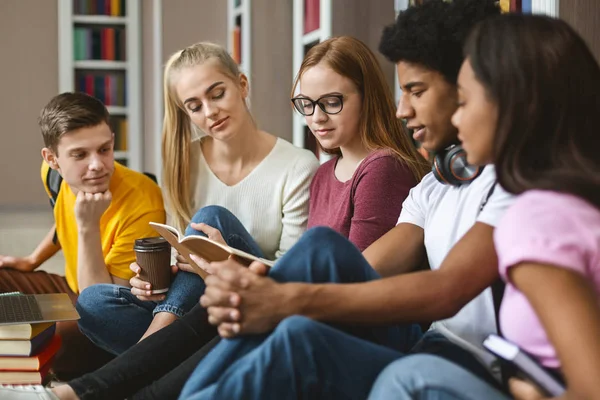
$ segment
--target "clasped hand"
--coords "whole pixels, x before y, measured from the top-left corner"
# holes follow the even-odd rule
[[[218,327],[219,335],[225,338],[235,337],[240,334],[261,333],[272,330],[287,315],[283,308],[287,304],[285,286],[267,277],[268,268],[260,262],[253,262],[248,269],[232,258],[223,262],[210,263],[213,274],[205,278],[206,288],[205,294],[200,298],[200,304],[207,309],[210,323]]]

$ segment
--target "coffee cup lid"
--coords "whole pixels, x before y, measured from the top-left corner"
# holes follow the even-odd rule
[[[141,238],[136,240],[134,246],[134,251],[143,251],[162,250],[169,247],[171,245],[162,237],[150,237],[146,238]]]

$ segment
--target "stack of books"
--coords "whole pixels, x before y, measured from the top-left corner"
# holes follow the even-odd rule
[[[56,323],[52,322],[45,323],[31,323],[4,325],[0,325],[0,384],[42,384],[48,374],[52,359],[59,349],[61,344],[60,336],[56,335]]]

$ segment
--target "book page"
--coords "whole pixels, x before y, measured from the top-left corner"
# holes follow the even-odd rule
[[[186,246],[182,245],[179,241],[178,231],[171,227],[167,225],[151,222],[150,221],[150,225],[166,240],[170,243],[172,247],[176,249],[179,253],[194,269],[198,275],[205,279],[208,275],[206,271],[201,268],[191,259],[190,254],[190,250]]]

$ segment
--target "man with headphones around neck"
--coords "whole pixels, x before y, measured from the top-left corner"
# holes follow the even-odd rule
[[[157,235],[148,222],[165,222],[165,214],[161,191],[157,184],[144,174],[128,169],[114,161],[114,135],[109,125],[109,114],[102,102],[83,93],[63,93],[54,97],[40,112],[39,123],[45,146],[41,151],[43,159],[41,177],[53,209],[54,225],[29,257],[0,256],[0,292],[18,291],[25,294],[67,293],[74,303],[81,291],[92,285],[100,283],[113,283],[128,286],[132,274],[128,266],[136,260],[133,248],[135,239]],[[63,337],[63,347],[53,363],[54,372],[62,378],[70,378],[99,366],[87,361],[105,362],[110,358],[99,353],[79,331],[76,320],[57,323],[57,333]],[[63,251],[65,262],[65,277],[34,270],[59,251]]]

